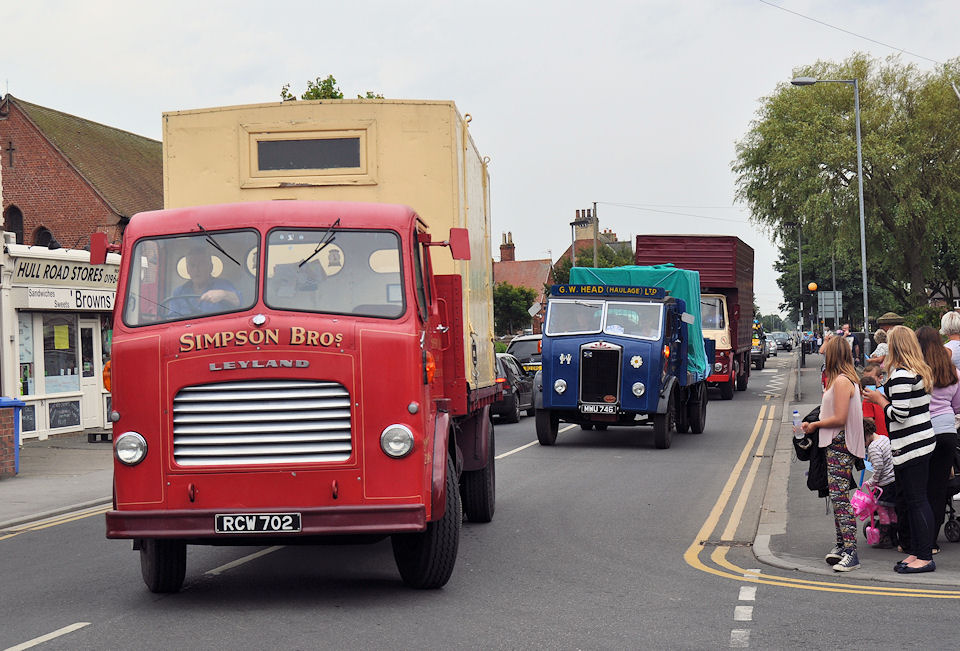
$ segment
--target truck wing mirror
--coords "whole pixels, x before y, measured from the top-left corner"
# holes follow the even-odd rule
[[[464,228],[451,228],[449,235],[449,245],[451,252],[452,258],[456,260],[470,260],[471,256],[468,229]]]
[[[684,311],[681,316],[681,320],[685,323],[692,325],[695,321],[695,317],[691,314]]]

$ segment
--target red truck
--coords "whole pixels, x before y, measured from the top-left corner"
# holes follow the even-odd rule
[[[753,304],[754,250],[734,235],[692,235],[638,235],[636,241],[636,265],[651,265],[671,263],[676,267],[699,272],[701,288],[701,318],[704,337],[713,339],[716,344],[715,361],[708,383],[719,388],[722,400],[733,399],[734,390],[743,391],[747,389],[751,364],[750,358],[753,323]]]
[[[451,102],[343,101],[256,105],[171,113],[164,116],[164,210],[135,214],[124,232],[113,338],[114,507],[106,515],[107,538],[133,539],[144,581],[152,592],[176,592],[185,580],[186,545],[273,545],[376,541],[389,536],[402,582],[416,588],[441,588],[454,570],[463,513],[473,522],[490,522],[495,508],[494,434],[488,412],[502,393],[494,369],[488,176],[463,119]],[[102,259],[106,241],[102,235],[91,245],[91,260]]]

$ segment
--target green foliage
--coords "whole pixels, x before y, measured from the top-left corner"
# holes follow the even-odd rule
[[[495,353],[505,353],[509,345],[505,342],[499,341],[495,341],[494,344],[495,349]]]
[[[760,322],[762,327],[765,332],[770,332],[785,331],[786,327],[784,321],[779,315],[774,314],[772,315],[765,315],[760,317]]]
[[[536,300],[538,294],[531,289],[513,286],[508,283],[498,283],[494,286],[493,295],[493,302],[495,329],[497,335],[511,334],[517,331],[530,326],[531,322],[531,317],[528,310]]]
[[[918,307],[904,315],[904,325],[915,330],[923,325],[935,327],[939,331],[941,316],[948,310],[944,307],[937,307],[925,305]]]
[[[307,90],[301,95],[301,99],[310,100],[335,99],[341,99],[345,98],[337,83],[333,75],[329,75],[325,78],[317,77],[316,80],[307,80]],[[294,94],[290,92],[290,84],[288,83],[281,88],[281,100],[288,101],[296,100],[297,98]],[[367,90],[364,95],[357,95],[358,99],[384,99],[384,95]]]
[[[902,313],[925,302],[928,291],[948,290],[960,271],[960,253],[954,245],[960,236],[960,147],[960,110],[949,81],[960,78],[960,59],[955,59],[936,72],[924,73],[894,57],[881,61],[857,53],[842,63],[820,62],[794,70],[794,75],[837,80],[857,79],[860,87],[864,204],[868,283],[871,310],[875,315],[892,310]],[[823,289],[831,288],[831,253],[836,261],[837,290],[843,291],[847,320],[862,320],[862,287],[860,263],[860,231],[853,84],[823,83],[798,88],[784,82],[762,102],[756,119],[738,145],[733,170],[737,175],[737,196],[751,207],[752,221],[764,228],[780,244],[781,256],[776,266],[792,319],[796,318],[800,292],[797,265],[797,226],[803,238],[803,284],[814,281]],[[815,297],[806,294],[804,322],[809,323],[808,307]]]
[[[633,254],[626,246],[621,249],[612,247],[598,242],[597,253],[597,263],[596,268],[605,268],[616,267],[634,264]],[[554,265],[554,281],[558,284],[568,284],[572,265],[568,254]],[[578,252],[576,259],[577,267],[593,267],[593,246],[585,248]]]

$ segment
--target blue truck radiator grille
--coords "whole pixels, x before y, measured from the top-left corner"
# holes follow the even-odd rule
[[[581,348],[580,355],[580,401],[584,403],[610,403],[608,396],[612,396],[619,402],[619,372],[621,361],[621,352],[619,348],[611,350],[585,348]]]
[[[335,462],[346,461],[352,453],[350,394],[344,386],[335,382],[300,380],[249,380],[183,387],[173,400],[174,460],[180,466],[215,466]]]

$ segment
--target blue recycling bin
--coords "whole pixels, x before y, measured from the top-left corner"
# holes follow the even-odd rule
[[[14,408],[14,416],[13,420],[14,426],[14,474],[19,474],[19,467],[20,431],[20,414],[21,410],[26,404],[22,401],[17,399],[5,397],[0,397],[0,408]]]

